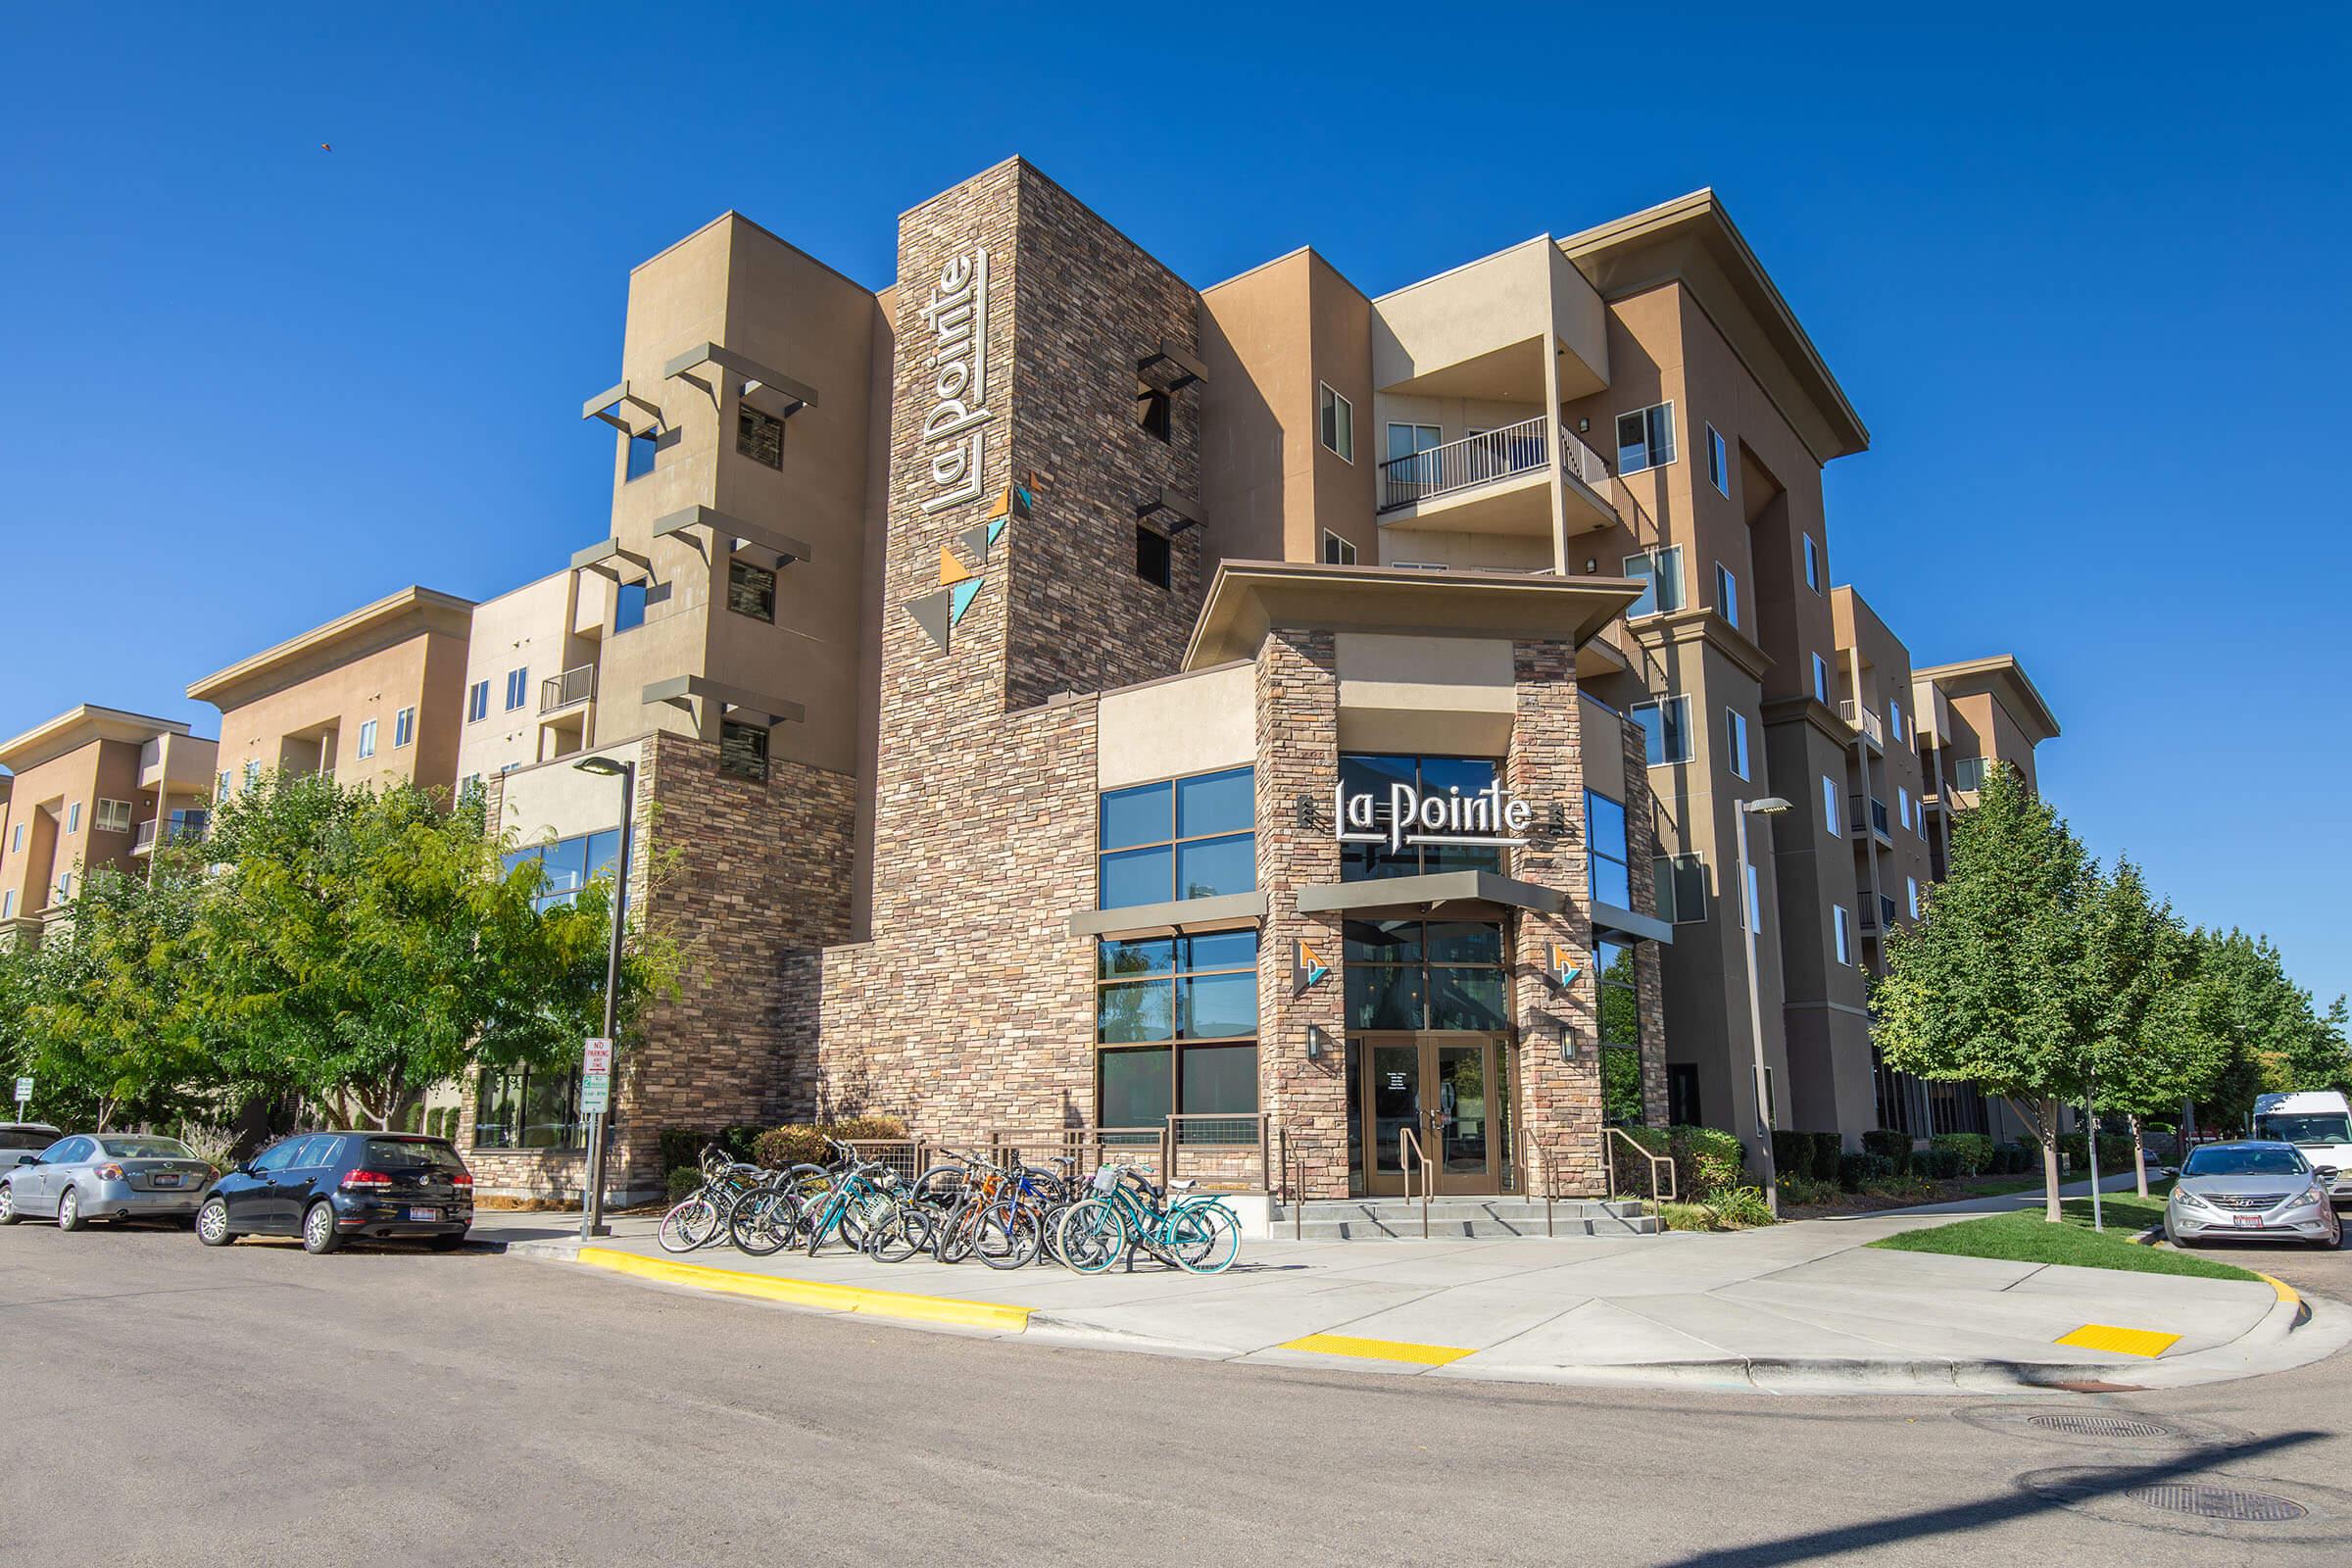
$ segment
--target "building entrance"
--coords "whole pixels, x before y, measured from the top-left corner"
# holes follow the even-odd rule
[[[1357,1115],[1363,1136],[1357,1144],[1364,1191],[1373,1195],[1401,1196],[1406,1186],[1404,1132],[1409,1129],[1433,1173],[1436,1193],[1480,1195],[1499,1193],[1508,1136],[1503,1042],[1495,1036],[1457,1033],[1367,1034],[1353,1041],[1360,1076]],[[1417,1187],[1422,1175],[1416,1164],[1413,1175]]]

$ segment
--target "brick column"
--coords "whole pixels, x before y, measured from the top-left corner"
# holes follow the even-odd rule
[[[1338,688],[1333,634],[1276,629],[1264,642],[1256,663],[1256,809],[1258,876],[1270,897],[1259,959],[1260,1004],[1259,1069],[1263,1107],[1294,1148],[1309,1153],[1305,1179],[1309,1197],[1344,1198],[1348,1194],[1348,1105],[1346,1102],[1344,976],[1340,960],[1341,925],[1334,917],[1300,914],[1296,904],[1298,886],[1340,881],[1340,848],[1329,820],[1338,773]],[[1298,997],[1292,997],[1292,961],[1302,939],[1332,967],[1330,975]],[[1318,1060],[1307,1056],[1309,1024],[1325,1030],[1330,1046]],[[1312,803],[1312,820],[1301,819],[1300,797]]]
[[[1655,883],[1656,839],[1653,802],[1648,788],[1645,736],[1640,725],[1628,721],[1619,725],[1624,760],[1631,890],[1634,912],[1655,916],[1658,909]],[[1654,1128],[1666,1125],[1668,1108],[1663,1009],[1662,955],[1656,943],[1641,942],[1633,946],[1639,1009],[1641,1077],[1643,1123]]]
[[[1562,1194],[1597,1195],[1604,1190],[1600,1139],[1602,1092],[1598,1055],[1596,976],[1591,959],[1592,933],[1587,865],[1581,721],[1572,645],[1546,641],[1514,644],[1516,698],[1513,737],[1504,779],[1513,796],[1533,804],[1540,833],[1559,814],[1566,831],[1545,833],[1513,857],[1512,875],[1567,894],[1566,907],[1557,915],[1523,910],[1516,920],[1510,989],[1520,1066],[1518,1114],[1531,1140],[1550,1154]],[[1573,986],[1563,993],[1548,977],[1548,949],[1553,942],[1565,943],[1586,961]]]

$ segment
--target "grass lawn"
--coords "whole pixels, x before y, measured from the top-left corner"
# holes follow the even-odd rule
[[[2165,1205],[2160,1184],[2151,1183],[2152,1197],[2144,1200],[2132,1194],[2102,1195],[2106,1231],[2093,1231],[2091,1203],[2087,1197],[2063,1200],[2061,1224],[2048,1224],[2040,1207],[1979,1217],[1883,1239],[1870,1245],[1883,1249],[2144,1272],[2241,1280],[2257,1278],[2249,1271],[2200,1255],[2136,1244],[2127,1239],[2161,1222]]]

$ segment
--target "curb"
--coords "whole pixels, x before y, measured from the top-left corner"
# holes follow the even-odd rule
[[[2276,1298],[2272,1309],[2241,1339],[2258,1344],[2275,1343],[2312,1320],[2312,1310],[2296,1289],[2279,1278],[2259,1270],[2246,1270],[2273,1289]],[[2170,1250],[2175,1250],[2162,1240],[2162,1226],[2153,1226],[2127,1239],[2133,1244]]]
[[[661,1283],[839,1312],[1012,1333],[1026,1332],[1032,1311],[1030,1307],[756,1275],[640,1255],[608,1248],[580,1247],[569,1260],[593,1267]]]

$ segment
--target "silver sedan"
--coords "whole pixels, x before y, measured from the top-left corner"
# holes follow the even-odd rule
[[[2332,1248],[2340,1243],[2340,1223],[2325,1184],[2306,1158],[2291,1145],[2267,1142],[2238,1142],[2204,1146],[2192,1151],[2167,1202],[2164,1226],[2167,1239],[2178,1247],[2217,1238],[2297,1238]]]
[[[141,1134],[86,1134],[64,1137],[37,1153],[15,1153],[0,1171],[0,1225],[30,1218],[54,1218],[62,1230],[78,1230],[93,1221],[138,1218],[184,1219],[193,1217],[204,1195],[218,1178],[218,1171],[175,1139]]]

